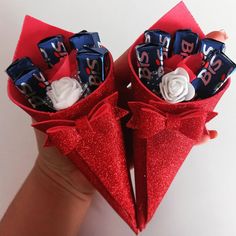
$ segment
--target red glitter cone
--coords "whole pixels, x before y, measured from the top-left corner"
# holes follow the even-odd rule
[[[32,125],[47,134],[48,138],[46,145],[54,145],[65,155],[74,162],[79,169],[132,229],[137,233],[133,192],[130,181],[130,177],[126,162],[123,140],[120,124],[120,119],[128,113],[117,106],[118,93],[116,91],[113,70],[113,61],[110,53],[110,69],[105,81],[93,93],[66,109],[55,112],[44,112],[33,109],[25,98],[16,88],[10,79],[8,83],[8,94],[11,100],[18,106],[25,110],[37,122]],[[62,34],[69,49],[68,39],[73,33],[60,29],[42,22],[29,16],[26,16],[22,31],[14,57],[15,59],[27,56],[31,58],[34,64],[39,67],[46,76],[49,81],[57,80],[65,76],[72,77],[77,69],[76,60],[72,52],[51,69],[45,69],[46,65],[37,46],[38,41],[51,36]]]
[[[207,131],[205,127],[205,123],[212,119],[217,114],[212,111],[223,94],[229,86],[230,80],[227,81],[217,94],[209,98],[196,101],[173,104],[169,104],[157,96],[142,84],[136,73],[136,61],[135,46],[145,41],[143,33],[126,52],[119,58],[115,62],[115,74],[120,91],[124,91],[127,85],[131,82],[130,99],[129,105],[132,115],[131,119],[127,123],[128,130],[126,130],[127,135],[132,136],[127,146],[133,146],[133,158],[135,173],[136,199],[137,223],[141,231],[151,219],[178,171],[194,144],[196,144]],[[198,34],[201,39],[205,36],[182,1],[171,10],[153,25],[150,29],[159,29],[165,31],[174,35],[175,31],[181,29],[190,29]],[[173,58],[168,61],[168,66],[174,70],[180,62],[182,67],[190,67],[194,72],[197,63],[199,62],[198,56],[193,56],[183,61],[179,61],[178,57]]]

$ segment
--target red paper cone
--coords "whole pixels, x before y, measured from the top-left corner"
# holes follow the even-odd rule
[[[128,113],[117,106],[118,93],[116,91],[113,69],[113,61],[110,53],[110,57],[111,67],[104,83],[91,94],[67,109],[55,112],[44,112],[33,109],[28,103],[24,96],[16,89],[11,80],[8,83],[8,95],[13,102],[24,110],[37,121],[33,126],[38,129],[44,132],[48,135],[47,145],[54,145],[65,155],[74,162],[80,170],[109,203],[114,209],[135,232],[137,231],[135,215],[134,198],[130,181],[130,177],[126,162],[123,140],[120,124],[120,119]],[[42,72],[46,75],[49,81],[56,80],[64,76],[72,76],[76,69],[75,58],[72,52],[52,68],[48,71],[36,44],[42,39],[60,34],[64,36],[66,45],[69,49],[68,39],[73,33],[60,29],[42,22],[29,16],[26,16],[22,31],[14,57],[15,59],[27,56],[31,58],[34,64],[41,68]]]
[[[197,101],[174,104],[169,104],[157,96],[142,84],[136,73],[136,65],[135,46],[145,41],[143,33],[126,52],[119,58],[115,61],[115,74],[120,91],[130,83],[132,84],[131,89],[131,98],[129,104],[131,110],[132,116],[127,125],[132,134],[132,138],[129,145],[133,147],[133,157],[135,173],[136,199],[137,223],[140,230],[142,230],[152,217],[178,171],[194,144],[206,133],[205,124],[216,115],[213,110],[220,98],[229,86],[230,80],[228,80],[218,93],[212,97]],[[183,29],[190,29],[194,32],[198,33],[201,39],[205,36],[182,1],[171,10],[153,25],[150,29],[159,29],[170,33],[173,35],[176,30]],[[178,56],[168,62],[173,69],[179,62]]]

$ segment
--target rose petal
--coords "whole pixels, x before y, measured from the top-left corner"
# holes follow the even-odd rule
[[[52,100],[53,105],[56,110],[60,110],[69,107],[75,103],[80,98],[83,93],[83,90],[81,86],[77,80],[69,77],[64,77],[60,79],[52,82],[51,87],[51,91],[50,89],[47,93],[48,97]]]
[[[186,78],[188,82],[190,79],[189,80],[189,75],[187,71],[183,68],[181,67],[179,67],[175,70],[176,74],[181,75],[185,78]]]
[[[169,86],[168,88],[169,92],[175,96],[178,96],[184,93],[187,94],[187,92],[185,92],[186,88],[187,88],[186,84],[187,83],[178,79],[175,79],[169,82]]]
[[[177,103],[181,102],[185,100],[185,97],[181,97],[177,98],[174,102],[171,103]]]
[[[189,82],[190,81],[188,73],[184,68],[179,67],[176,70],[166,74],[162,77],[162,81],[159,85],[160,91],[162,95],[163,98],[167,101],[171,103],[177,103],[185,100],[189,100],[193,98],[195,94],[195,91],[193,87]]]
[[[168,90],[168,85],[164,85],[166,86],[163,86],[163,91],[164,95],[163,93],[165,100],[172,100],[172,99]]]
[[[162,78],[162,82],[163,86],[167,86],[168,82],[168,74],[164,75]]]
[[[163,97],[166,101],[172,100],[171,99],[171,97],[169,97],[168,90],[167,86],[164,86],[163,82],[161,88],[160,86],[161,90],[160,90]]]
[[[192,84],[190,83],[188,83],[188,94],[185,96],[185,100],[188,101],[192,99],[195,95],[195,90]]]

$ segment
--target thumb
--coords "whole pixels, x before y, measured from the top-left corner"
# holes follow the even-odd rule
[[[208,38],[214,39],[221,42],[225,42],[228,38],[228,36],[226,32],[224,31],[226,30],[221,30],[217,31],[213,31],[207,34],[206,37],[207,38]]]

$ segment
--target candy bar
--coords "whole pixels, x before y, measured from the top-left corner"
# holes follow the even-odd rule
[[[53,67],[53,65],[54,65],[60,61],[60,58],[65,56],[68,54],[65,46],[63,40],[63,36],[59,35],[51,37],[41,40],[38,44],[38,46],[43,57],[46,63],[48,64],[49,68]]]
[[[75,34],[69,39],[71,47],[74,49],[78,50],[77,51],[81,50],[84,46],[89,47],[101,47],[101,45],[99,35],[97,32],[88,32],[84,30],[80,32],[76,34]]]
[[[190,30],[179,30],[177,31],[176,31],[174,43],[173,48],[173,53],[175,54],[179,54],[185,57],[189,56],[189,55],[197,53],[198,48],[198,44],[199,38],[198,40],[198,35]]]

